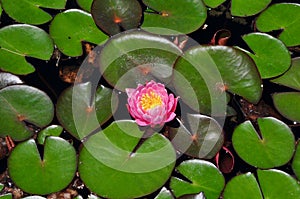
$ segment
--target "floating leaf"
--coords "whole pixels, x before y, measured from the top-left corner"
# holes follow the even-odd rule
[[[29,123],[41,128],[47,125],[52,121],[54,114],[54,108],[52,103],[49,97],[43,92],[35,88],[29,86],[23,85],[13,85],[0,90],[0,136],[4,137],[8,135],[15,140],[23,140],[29,138],[33,133],[33,129],[30,129],[25,125]]]
[[[261,84],[261,80],[255,65],[251,59],[246,53],[234,48],[223,46],[200,46],[198,47],[194,47],[186,51],[182,57],[176,62],[173,82],[176,92],[185,103],[193,109],[197,111],[199,106],[201,113],[216,115],[225,113],[227,101],[224,91],[228,91],[241,96],[253,103],[256,103],[260,100],[262,92]]]
[[[8,73],[1,72],[0,75],[0,89],[1,89],[8,86],[18,84],[22,84],[23,82],[18,76]]]
[[[223,194],[223,198],[226,199],[241,199],[239,198],[248,199],[263,199],[263,197],[258,184],[255,177],[251,172],[233,177],[227,184],[224,190]]]
[[[95,97],[92,88],[91,83],[84,83],[82,84],[78,84],[65,90],[61,95],[58,100],[56,108],[57,116],[58,119],[65,129],[73,135],[76,139],[82,139],[88,135],[94,130],[109,119],[112,115],[115,110],[110,107],[117,108],[117,103],[116,98],[112,98],[112,90],[103,86],[99,86],[95,92]]]
[[[87,187],[93,192],[105,198],[134,198],[146,195],[156,190],[164,184],[170,176],[175,164],[175,152],[170,142],[165,137],[160,134],[155,133],[140,145],[135,152],[133,150],[139,142],[144,133],[140,131],[137,124],[133,121],[126,120],[114,122],[102,131],[92,136],[85,142],[79,158],[79,171],[81,178]]]
[[[298,179],[300,179],[300,144],[298,143],[297,145],[295,154],[293,160],[292,164],[292,168]]]
[[[299,38],[300,30],[300,4],[286,3],[282,3],[278,4],[274,4],[267,9],[260,15],[256,21],[256,25],[258,30],[264,32],[269,32],[275,30],[282,30],[281,34],[279,35],[279,39],[284,42],[288,46],[295,46],[300,45],[300,36]]]
[[[137,0],[125,0],[127,1],[119,0],[94,0],[92,6],[91,12],[96,24],[105,32],[110,35],[114,35],[123,31],[137,28],[139,26],[142,15],[142,8]]]
[[[30,193],[43,195],[59,191],[65,188],[72,180],[75,174],[76,168],[76,154],[75,150],[71,144],[59,137],[47,137],[45,143],[43,156],[42,160],[37,147],[33,139],[28,140],[17,145],[12,152],[8,160],[8,167],[10,176],[16,185],[26,192]]]
[[[271,0],[262,0],[258,1],[248,0],[232,0],[231,3],[231,13],[234,17],[235,16],[245,17],[254,15],[260,12],[266,8],[271,2]]]
[[[196,160],[190,160],[182,162],[176,169],[176,170],[190,181],[190,182],[185,181],[176,177],[172,177],[170,182],[170,186],[176,198],[188,194],[193,194],[197,193],[204,192],[207,199],[217,199],[221,193],[223,189],[225,181],[223,176],[219,170],[211,163],[207,161],[194,159]]]
[[[269,78],[281,75],[282,74],[289,69],[291,62],[291,57],[289,51],[281,41],[267,34],[263,33],[253,33],[243,36],[243,39],[255,54],[248,52],[246,53],[254,60],[262,78]]]
[[[226,1],[227,0],[203,0],[203,1],[205,4],[206,5],[212,8],[216,8],[217,7]]]
[[[142,26],[142,28],[148,31],[159,34],[185,34],[190,33],[200,28],[204,23],[206,19],[207,15],[207,11],[205,6],[201,0],[171,0],[165,1],[147,0],[143,0],[143,2],[149,9],[144,12],[144,20]]]
[[[57,14],[51,23],[50,28],[50,34],[60,51],[69,56],[78,56],[82,55],[83,51],[82,50],[82,46],[81,42],[84,41],[90,42],[95,44],[99,44],[107,39],[107,36],[97,28],[90,14],[78,9],[70,9],[62,13]]]
[[[169,133],[170,135],[171,141],[175,148],[181,152],[194,157],[210,159],[213,158],[223,145],[224,137],[222,130],[220,126],[217,121],[210,117],[202,115],[194,114],[188,114],[187,122],[188,128],[179,121],[181,127],[177,128],[171,128]]]
[[[174,199],[174,198],[169,190],[167,190],[164,186],[159,193],[154,199]]]
[[[279,77],[275,79],[271,80],[272,82],[289,87],[295,89],[300,90],[300,58],[298,57],[299,58],[295,58],[292,60],[292,64],[290,68],[286,73]]]
[[[94,0],[76,0],[77,4],[84,10],[88,12],[91,12],[91,8],[93,1]]]
[[[43,30],[37,27],[29,25],[23,24],[19,24],[15,25],[10,25],[0,29],[0,69],[17,74],[28,74],[34,72],[33,66],[26,61],[25,56],[32,57],[44,60],[49,60],[52,55],[53,49],[53,44],[51,39],[47,33]]]
[[[290,129],[286,124],[279,120],[275,118],[269,117],[264,118],[257,118],[258,126],[260,130],[259,135],[249,120],[239,125],[234,131],[232,139],[233,146],[238,155],[246,162],[253,166],[261,168],[272,168],[284,165],[291,159],[294,151],[294,145],[295,139],[293,134]]]
[[[100,70],[106,80],[117,89],[125,91],[125,88],[136,88],[138,83],[143,84],[149,81],[156,78],[164,82],[170,82],[173,70],[173,65],[178,57],[181,53],[181,50],[174,44],[170,41],[162,37],[141,31],[136,31],[134,30],[111,37],[102,50],[99,57],[100,63]]]
[[[298,183],[293,177],[286,173],[282,171],[274,169],[270,170],[259,170],[257,171],[258,179],[264,198],[277,198],[294,199],[299,197],[300,193],[300,187]]]
[[[36,25],[45,23],[51,20],[52,16],[41,8],[61,9],[65,8],[66,0],[1,0],[2,7],[9,16],[18,22],[29,24],[36,24]]]
[[[284,92],[282,93],[276,93],[272,95],[273,100],[275,107],[280,113],[282,115],[290,120],[300,122],[300,98],[300,92]]]
[[[57,125],[51,125],[39,132],[37,139],[38,143],[42,145],[44,144],[46,137],[51,136],[59,136],[63,130],[63,128],[61,126]]]
[[[0,199],[13,199],[12,194],[13,193],[9,193],[1,195],[0,194]]]

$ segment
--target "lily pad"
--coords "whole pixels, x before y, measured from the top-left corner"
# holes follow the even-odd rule
[[[111,37],[109,41],[105,45],[100,54],[99,60],[100,66],[100,70],[106,80],[117,89],[125,91],[125,88],[136,88],[138,84],[144,84],[153,79],[158,79],[163,82],[167,83],[171,81],[173,66],[177,58],[181,54],[181,50],[174,44],[170,41],[160,36],[151,34],[141,31],[133,30]]]
[[[200,28],[204,23],[206,19],[207,15],[207,11],[205,6],[201,0],[171,0],[165,1],[147,0],[143,0],[143,2],[148,8],[144,13],[144,20],[142,26],[143,29],[157,34],[162,34],[166,35],[173,34],[185,34],[190,33]]]
[[[40,196],[34,195],[32,196],[28,196],[21,199],[45,199],[47,198]]]
[[[171,192],[164,187],[163,187],[159,193],[154,199],[174,199],[174,197],[173,197]]]
[[[289,119],[293,121],[300,122],[300,114],[299,116],[300,110],[300,92],[285,92],[281,93],[276,93],[272,95],[274,104],[276,109],[280,112],[280,114]]]
[[[269,117],[264,118],[257,118],[258,126],[260,131],[259,135],[249,120],[239,125],[234,131],[232,138],[232,143],[235,150],[240,157],[246,162],[253,166],[260,168],[272,168],[284,165],[291,159],[294,152],[295,143],[295,139],[293,133],[287,125],[281,121],[275,118]]]
[[[91,8],[93,1],[94,0],[76,0],[77,4],[84,10],[85,10],[85,11],[90,13],[91,12]]]
[[[62,133],[63,129],[61,126],[57,125],[51,125],[39,132],[37,139],[38,143],[42,145],[44,144],[46,137],[51,136],[58,136]]]
[[[167,181],[170,176],[175,164],[175,152],[170,142],[165,137],[160,134],[155,133],[149,137],[134,151],[134,149],[145,132],[140,131],[137,124],[134,121],[126,120],[114,122],[102,131],[92,136],[88,139],[80,153],[79,162],[79,171],[81,178],[87,187],[93,192],[105,198],[134,198],[146,195],[158,189]]]
[[[0,89],[1,89],[8,86],[17,84],[21,84],[24,82],[17,76],[9,73],[1,72],[0,75]]]
[[[243,39],[248,45],[254,53],[247,52],[248,55],[254,60],[262,78],[269,78],[281,75],[288,70],[291,64],[291,57],[289,52],[285,45],[279,40],[267,34],[263,33],[252,33],[247,35],[243,36]]]
[[[294,199],[300,196],[300,187],[298,183],[293,177],[286,173],[280,170],[272,169],[270,170],[259,170],[257,171],[258,179],[264,198],[277,198]]]
[[[0,195],[0,199],[13,199],[12,193],[8,193],[6,194]]]
[[[256,26],[259,31],[265,32],[269,32],[275,30],[282,30],[279,36],[279,39],[284,42],[288,46],[295,46],[300,45],[300,36],[299,38],[300,30],[300,4],[288,3],[281,3],[279,4],[275,4],[271,6],[262,13],[260,15],[256,21]]]
[[[90,42],[95,44],[99,44],[104,41],[108,38],[105,34],[98,29],[93,20],[90,14],[81,10],[75,9],[70,9],[66,11],[58,14],[57,14],[51,23],[50,28],[50,34],[54,41],[60,51],[66,55],[75,57],[82,55],[83,51],[82,50],[82,46],[81,42],[84,41]]]
[[[190,160],[182,162],[176,169],[179,173],[189,180],[190,182],[181,179],[176,177],[172,177],[170,182],[170,186],[176,198],[188,194],[193,194],[203,192],[207,199],[218,199],[224,186],[225,182],[224,178],[220,171],[211,163],[207,161],[194,159],[195,160]]]
[[[262,0],[258,1],[248,0],[232,0],[231,3],[231,13],[234,17],[235,16],[245,17],[254,15],[260,12],[266,8],[271,2],[271,0]]]
[[[261,193],[259,185],[256,180],[255,176],[251,172],[233,177],[227,184],[224,190],[223,194],[223,198],[226,199],[241,199],[239,198],[248,199],[263,199],[262,193]]]
[[[92,91],[91,83],[82,83],[68,88],[61,94],[58,100],[56,108],[57,117],[63,127],[77,139],[82,139],[88,135],[111,117],[115,109],[112,109],[112,107],[117,108],[117,103],[116,98],[112,98],[112,90],[103,86],[99,86],[96,91]]]
[[[47,33],[43,30],[37,27],[29,25],[23,24],[18,24],[16,25],[10,25],[0,29],[0,69],[13,73],[22,75],[31,73],[35,70],[33,66],[26,61],[25,56],[32,57],[44,60],[48,60],[51,58],[53,50],[53,44],[51,39]]]
[[[65,8],[66,0],[2,0],[1,3],[3,8],[8,15],[12,18],[18,22],[22,23],[39,25],[47,22],[51,20],[52,16],[40,8],[61,9]]]
[[[8,163],[8,167],[10,176],[16,185],[26,192],[30,193],[43,195],[59,191],[65,188],[72,180],[75,174],[77,162],[76,159],[76,154],[75,150],[71,144],[59,137],[48,137],[45,142],[44,149],[44,153],[41,158],[35,142],[32,138],[17,145],[9,156]]]
[[[260,77],[255,65],[250,57],[244,52],[238,49],[224,46],[198,46],[190,49],[185,52],[183,57],[179,58],[174,68],[176,72],[174,72],[173,82],[176,92],[185,103],[193,109],[197,111],[197,107],[199,107],[201,113],[208,114],[224,114],[226,109],[227,100],[225,90],[241,96],[253,103],[257,103],[260,99],[262,94],[261,81]]]
[[[296,149],[292,164],[292,168],[298,179],[299,181],[300,177],[300,146],[299,148],[300,144],[298,142]]]
[[[54,114],[54,109],[53,104],[49,97],[43,92],[35,88],[29,86],[23,85],[12,85],[14,86],[9,86],[0,90],[0,136],[4,137],[8,135],[15,140],[24,140],[30,137],[33,133],[33,129],[29,128],[25,125],[29,123],[41,128],[47,125],[52,121]]]
[[[135,29],[139,26],[142,16],[142,8],[137,0],[125,0],[127,1],[119,0],[94,0],[92,6],[91,12],[94,20],[97,25],[105,32],[110,35],[114,35],[121,32],[125,30]]]
[[[281,76],[275,79],[271,80],[272,82],[289,87],[300,91],[300,58],[295,58],[293,59],[292,60],[292,64],[289,70]]]
[[[203,0],[204,4],[212,8],[216,8],[217,7],[226,1],[227,0]]]
[[[210,117],[202,115],[194,114],[188,114],[187,118],[187,122],[184,126],[179,120],[177,121],[181,124],[179,128],[170,128],[169,132],[171,141],[174,147],[181,152],[193,157],[210,159],[213,158],[223,145],[224,137],[222,130],[220,126],[217,121]]]

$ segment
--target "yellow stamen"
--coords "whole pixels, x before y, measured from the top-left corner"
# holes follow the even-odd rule
[[[143,94],[140,100],[140,104],[143,110],[146,111],[155,107],[158,106],[162,105],[162,100],[160,96],[156,93],[152,91],[148,92],[150,93]]]

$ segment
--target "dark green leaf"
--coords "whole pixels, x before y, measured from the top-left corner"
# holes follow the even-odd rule
[[[37,139],[38,143],[42,145],[44,144],[46,137],[51,136],[59,136],[63,130],[63,128],[61,126],[57,125],[51,125],[39,132]]]
[[[205,4],[206,5],[212,8],[216,8],[217,7],[226,1],[227,0],[203,0],[203,1]]]
[[[293,160],[292,164],[292,168],[298,179],[299,181],[300,177],[300,144],[298,143],[297,145],[295,154]]]
[[[77,4],[84,10],[90,13],[91,12],[91,8],[93,1],[94,0],[76,0]]]
[[[261,0],[257,1],[249,0],[232,0],[231,3],[231,14],[234,16],[238,16],[245,17],[254,15],[260,12],[266,8],[271,2],[271,0]]]
[[[8,193],[6,194],[0,195],[0,199],[13,199],[12,193]]]
[[[300,92],[284,92],[282,93],[276,93],[272,95],[274,104],[276,108],[280,113],[282,115],[290,120],[300,122],[300,98]]]

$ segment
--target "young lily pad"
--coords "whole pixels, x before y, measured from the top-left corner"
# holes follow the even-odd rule
[[[112,107],[116,108],[118,103],[116,98],[112,98],[112,90],[103,86],[99,86],[95,92],[95,94],[93,93],[91,83],[82,83],[68,88],[63,92],[59,98],[57,103],[56,110],[57,117],[63,127],[77,139],[82,139],[88,135],[94,130],[109,119],[112,115],[115,110]]]
[[[171,192],[164,187],[163,187],[159,193],[155,198],[156,199],[174,199],[174,197],[173,197]]]
[[[165,137],[160,134],[155,133],[144,141],[135,151],[136,146],[144,133],[140,130],[135,122],[130,120],[123,120],[114,122],[102,131],[92,136],[88,139],[80,153],[79,162],[79,169],[80,177],[88,188],[93,192],[105,198],[135,198],[149,194],[161,187],[167,180],[170,176],[175,164],[175,152],[170,142]]]
[[[299,197],[300,195],[300,187],[298,183],[293,177],[286,173],[280,170],[272,169],[270,170],[259,170],[257,171],[258,179],[264,198],[277,198],[294,199]]]
[[[125,0],[127,1],[119,0],[94,0],[92,6],[91,12],[96,24],[105,32],[110,35],[114,35],[123,31],[137,28],[139,26],[142,15],[142,8],[137,0]]]
[[[292,64],[289,70],[281,76],[275,79],[271,80],[272,82],[289,87],[300,91],[300,59],[299,57],[297,58],[292,59]]]
[[[200,112],[206,114],[212,114],[214,108],[215,109],[224,114],[226,107],[227,100],[226,102],[225,90],[241,96],[253,103],[257,103],[260,99],[262,94],[261,81],[260,77],[255,65],[250,57],[241,50],[224,46],[198,46],[190,49],[185,52],[183,57],[179,58],[174,67],[176,71],[173,78],[173,84],[177,93],[183,101],[193,109],[197,111],[197,107],[200,107]]]
[[[13,73],[18,74],[28,74],[34,72],[34,67],[26,61],[25,56],[32,57],[44,60],[49,60],[52,55],[53,49],[53,43],[51,39],[47,33],[43,30],[37,27],[29,25],[23,24],[18,24],[16,25],[10,25],[0,29],[0,69]]]
[[[43,92],[35,88],[29,86],[23,85],[12,85],[14,86],[9,86],[0,90],[0,136],[4,137],[8,135],[15,140],[23,140],[29,138],[33,133],[33,129],[30,129],[25,125],[29,123],[41,128],[47,125],[52,121],[54,114],[54,109],[53,104],[49,97]]]
[[[50,34],[60,51],[66,55],[71,56],[78,56],[82,55],[83,51],[82,50],[82,46],[81,42],[84,41],[90,42],[95,44],[99,44],[107,39],[107,36],[97,28],[90,14],[81,10],[75,9],[70,9],[66,11],[56,15],[51,23],[50,28]]]
[[[0,89],[1,89],[8,86],[17,84],[21,84],[24,82],[17,76],[9,73],[1,72],[0,75]]]
[[[287,125],[281,121],[275,118],[269,117],[264,118],[258,118],[259,135],[249,120],[239,125],[234,131],[232,138],[232,143],[235,150],[240,157],[246,162],[253,166],[260,168],[272,168],[284,165],[291,159],[294,152],[295,143],[295,139],[293,133]]]
[[[292,168],[298,179],[299,181],[300,177],[300,145],[298,142],[296,149],[292,164]]]
[[[224,190],[223,194],[223,198],[226,199],[241,199],[239,198],[248,199],[263,199],[262,193],[261,193],[259,185],[256,180],[255,176],[251,172],[233,177],[227,184]]]
[[[267,34],[263,33],[252,33],[247,35],[243,36],[243,39],[248,45],[254,53],[247,52],[248,55],[254,60],[262,78],[269,78],[281,75],[288,70],[291,64],[291,57],[289,52],[285,45],[279,40]]]
[[[200,28],[204,23],[206,19],[207,15],[207,11],[205,6],[201,0],[171,0],[165,1],[147,0],[143,0],[144,3],[149,9],[144,12],[144,20],[142,26],[142,28],[148,31],[159,34],[185,34],[190,33]]]
[[[139,83],[144,84],[155,78],[167,83],[171,80],[173,69],[173,65],[178,57],[181,53],[181,50],[169,40],[159,36],[150,34],[143,31],[135,31],[130,31],[111,37],[109,41],[105,45],[100,54],[99,60],[100,66],[100,70],[106,80],[117,89],[125,91],[125,88],[136,88]]]
[[[210,117],[202,115],[194,114],[188,114],[187,119],[187,124],[183,125],[180,121],[177,121],[181,124],[179,128],[170,128],[169,134],[170,134],[171,141],[174,147],[181,152],[193,157],[210,159],[213,158],[223,145],[224,137],[222,130],[220,126],[217,121]]]
[[[179,173],[189,180],[190,182],[181,179],[176,177],[172,177],[170,182],[170,186],[176,198],[188,194],[193,194],[203,192],[207,199],[218,199],[223,189],[225,182],[224,178],[220,171],[211,163],[207,161],[194,159],[195,160],[190,160],[182,162],[176,169]]]
[[[211,7],[212,8],[216,8],[217,7],[226,1],[227,0],[203,0],[204,4],[207,6]]]
[[[282,115],[290,120],[300,122],[300,98],[300,92],[284,92],[282,93],[276,93],[272,95],[273,101],[276,108],[280,113]]]
[[[39,132],[37,139],[38,143],[42,145],[44,144],[46,137],[51,136],[58,136],[62,133],[63,129],[61,126],[57,125],[51,125]]]
[[[8,168],[10,176],[16,185],[26,192],[30,193],[43,195],[59,191],[65,188],[72,180],[75,174],[77,165],[76,154],[75,150],[71,144],[59,137],[48,137],[45,142],[44,149],[44,154],[41,156],[34,140],[30,139],[17,145],[12,152],[8,159]]]
[[[76,0],[77,3],[80,7],[81,8],[87,12],[91,13],[89,12],[91,12],[91,8],[93,1],[94,0]]]
[[[66,0],[2,0],[1,3],[3,8],[8,15],[12,18],[18,22],[29,24],[36,24],[36,25],[45,23],[51,20],[52,16],[41,8],[61,9],[65,8]]]
[[[266,8],[271,2],[271,0],[262,0],[258,1],[248,0],[232,0],[231,3],[231,13],[234,17],[235,16],[245,17],[254,15],[260,12]]]
[[[274,4],[267,9],[260,15],[256,21],[256,25],[258,30],[264,32],[269,32],[275,30],[282,30],[281,34],[279,35],[279,39],[284,42],[288,46],[295,46],[300,45],[300,36],[299,38],[300,30],[300,4],[286,3],[282,3],[278,4]]]

